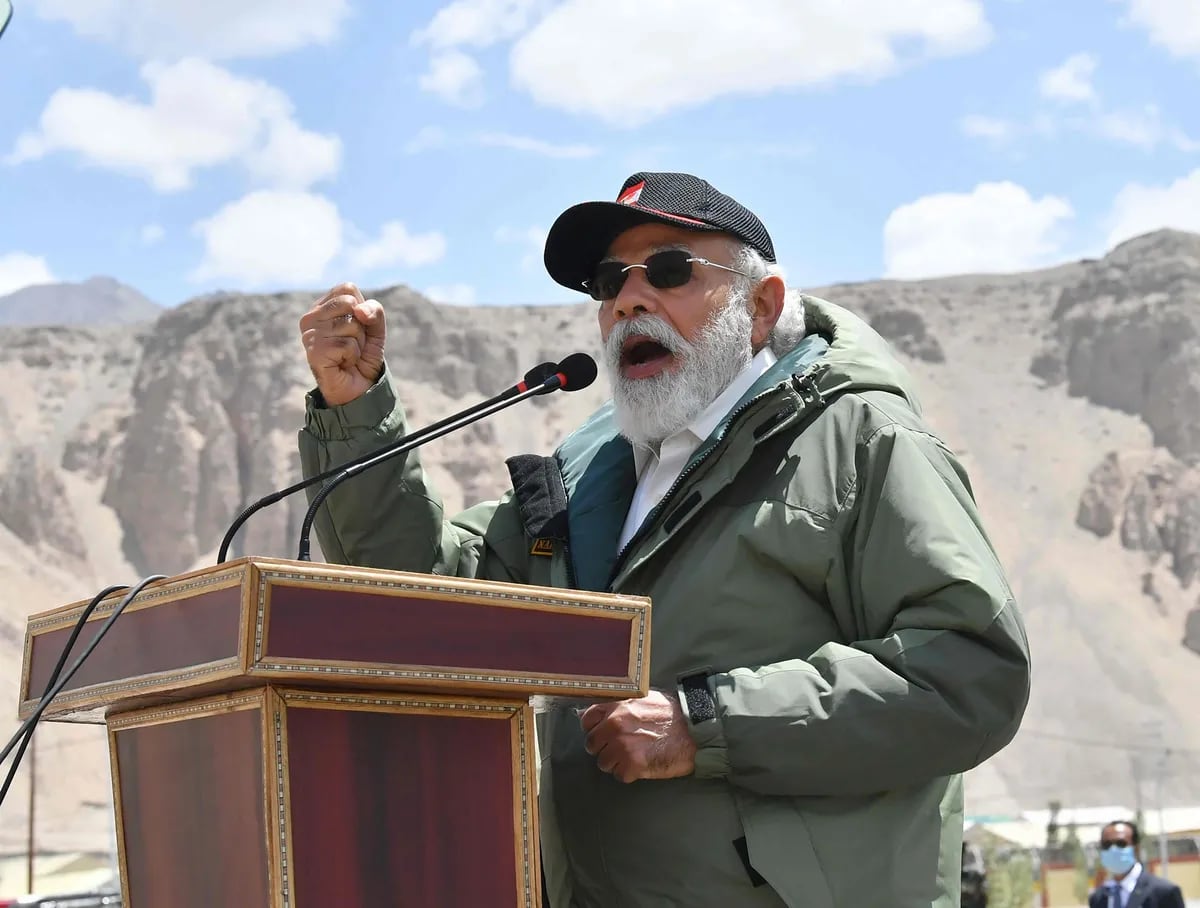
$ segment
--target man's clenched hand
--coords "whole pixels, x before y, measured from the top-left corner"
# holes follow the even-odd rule
[[[355,284],[345,283],[333,288],[300,319],[299,327],[308,362],[319,389],[327,405],[338,406],[358,398],[375,383],[383,369],[386,328],[383,308],[376,300],[365,300]]]

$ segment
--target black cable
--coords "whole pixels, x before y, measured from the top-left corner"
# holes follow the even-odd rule
[[[96,635],[71,666],[42,696],[36,708],[24,722],[0,753],[0,764],[24,738],[32,736],[32,730],[48,706],[72,678],[98,645],[128,604],[150,583],[156,580],[166,579],[166,575],[156,574],[144,578],[131,588],[98,631]],[[111,591],[106,591],[93,600],[93,607],[106,595]],[[83,624],[80,620],[76,625],[81,629]],[[69,652],[69,646],[64,651],[64,655]]]
[[[78,618],[53,670],[48,678],[43,697],[57,681],[76,641],[91,614],[103,599],[120,589],[127,589],[128,585],[113,585],[104,589],[91,600]],[[0,790],[0,805],[4,802],[28,746],[32,739],[35,727],[31,726],[22,739],[11,767]]]

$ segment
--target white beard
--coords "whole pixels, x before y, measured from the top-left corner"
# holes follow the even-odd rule
[[[708,407],[749,364],[753,357],[751,336],[753,327],[746,293],[738,293],[735,288],[722,308],[713,314],[694,343],[689,343],[663,320],[653,315],[640,316],[617,323],[606,341],[604,362],[613,392],[615,420],[620,433],[633,443],[656,447],[666,438],[685,427]],[[678,367],[644,379],[626,379],[620,371],[621,349],[626,339],[633,334],[644,335],[658,342],[674,355]]]

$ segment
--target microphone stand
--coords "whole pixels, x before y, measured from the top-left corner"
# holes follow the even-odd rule
[[[376,451],[361,455],[348,463],[336,466],[267,495],[248,506],[236,517],[225,534],[220,545],[216,563],[224,563],[233,540],[241,526],[257,511],[313,484],[327,480],[349,467],[359,464],[408,441],[424,439],[431,433],[452,425],[458,420],[479,413],[489,406],[506,399],[525,386],[543,383],[558,367],[552,363],[543,363],[527,372],[523,381],[498,395],[483,401],[459,413],[453,414],[405,436]]]
[[[513,396],[487,402],[468,413],[456,415],[430,427],[423,432],[408,436],[379,451],[358,459],[339,469],[333,477],[327,480],[313,498],[303,520],[300,535],[297,560],[310,561],[310,534],[317,510],[336,486],[345,480],[393,456],[407,452],[419,446],[532,397],[550,393],[566,386],[565,377],[561,374],[553,374],[541,384]]]

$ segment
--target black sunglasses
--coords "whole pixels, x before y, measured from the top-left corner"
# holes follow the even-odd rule
[[[1100,846],[1101,850],[1106,850],[1113,847],[1124,848],[1129,846],[1132,844],[1129,840],[1120,839],[1118,840],[1110,840],[1101,842]]]
[[[603,261],[596,268],[593,278],[589,281],[584,281],[583,285],[593,299],[602,302],[615,299],[623,286],[631,269],[640,268],[645,270],[647,282],[656,289],[670,289],[680,287],[688,283],[692,277],[693,263],[708,266],[749,277],[745,272],[695,256],[687,249],[671,249],[652,254],[642,264],[628,264],[618,261]]]

